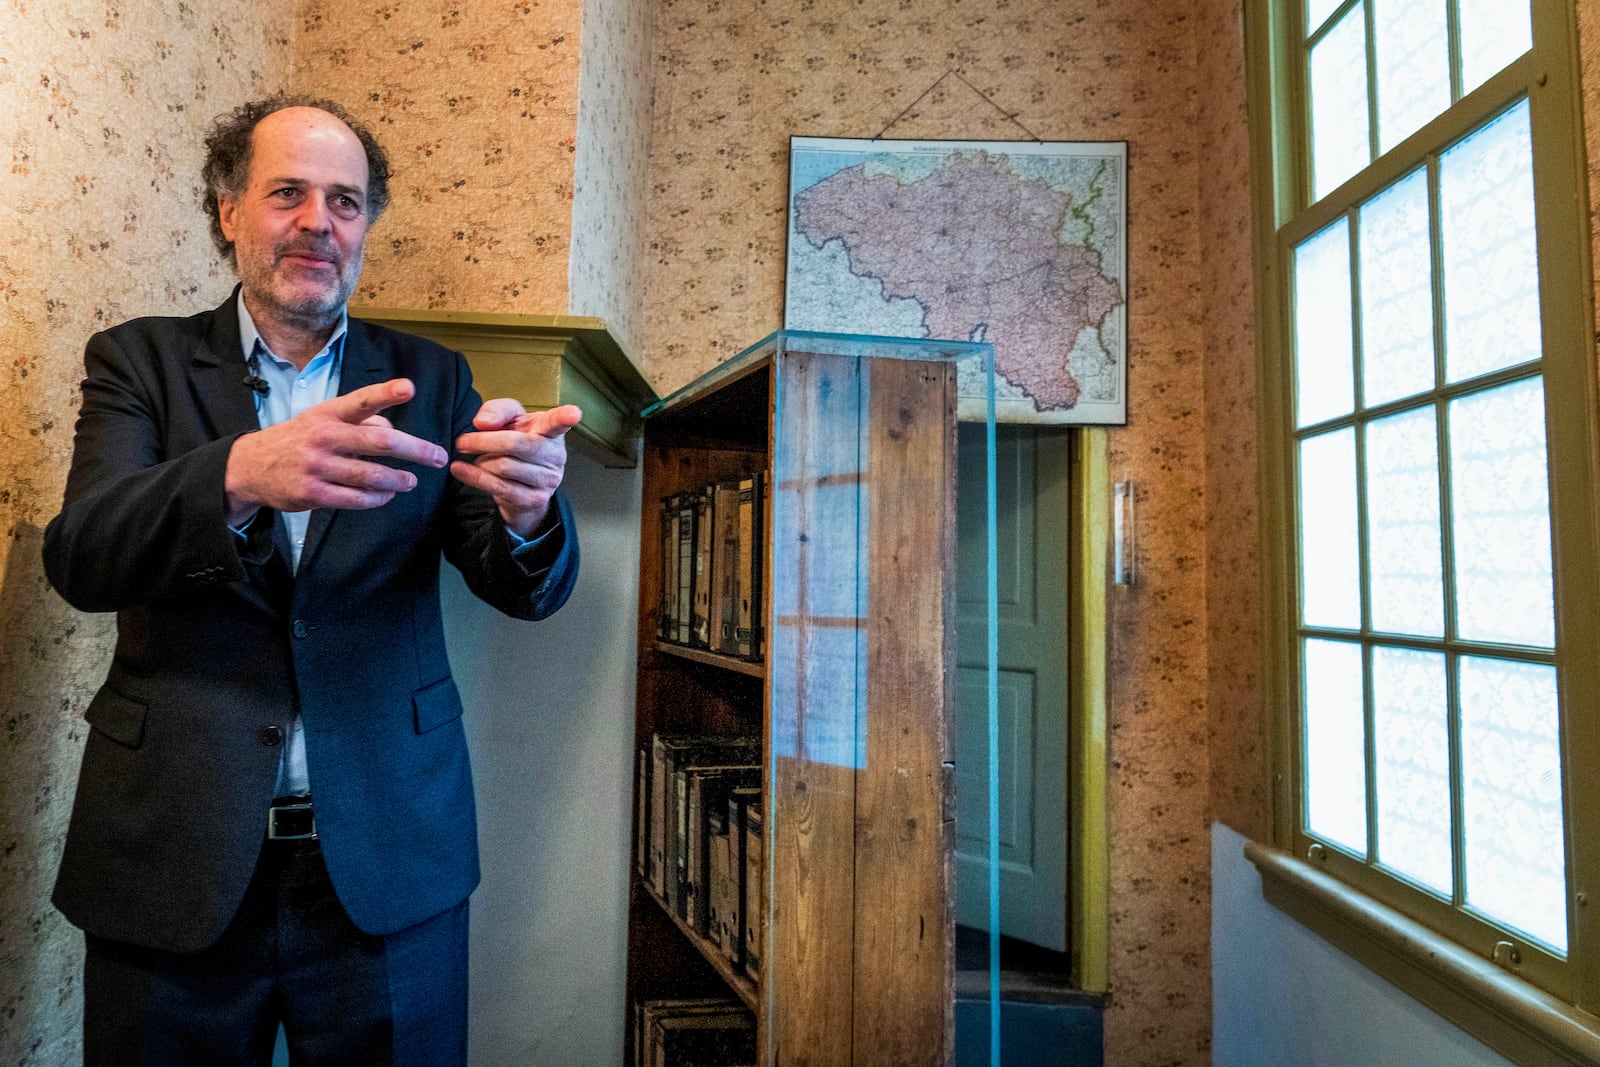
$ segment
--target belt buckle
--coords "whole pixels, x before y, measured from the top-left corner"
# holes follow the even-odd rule
[[[318,838],[312,804],[308,801],[303,803],[282,804],[269,807],[267,834],[268,840],[310,840]],[[280,831],[279,819],[285,816],[284,821],[288,825]],[[293,832],[300,825],[307,827],[301,832]]]

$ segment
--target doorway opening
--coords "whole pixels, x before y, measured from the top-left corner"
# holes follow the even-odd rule
[[[999,818],[998,982],[1003,1001],[1100,1008],[1107,994],[1105,788],[1105,610],[1110,504],[1104,429],[1003,425],[997,427],[995,457],[997,491]],[[955,714],[957,997],[987,997],[990,986],[988,715],[985,635],[987,566],[983,491],[983,473],[983,426],[962,423],[958,450],[956,710]]]

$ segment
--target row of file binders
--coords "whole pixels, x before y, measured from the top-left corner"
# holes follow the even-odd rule
[[[762,536],[764,476],[757,474],[665,497],[661,506],[661,593],[658,634],[661,640],[752,660],[763,658],[763,635],[761,631]]]
[[[634,1051],[632,1062],[636,1067],[743,1067],[756,1061],[756,1038],[754,1018],[739,1002],[725,998],[651,998],[635,1002],[631,1041]]]
[[[753,737],[656,735],[638,753],[637,869],[641,878],[667,909],[727,960],[733,970],[759,980],[762,949],[763,826],[759,740]]]

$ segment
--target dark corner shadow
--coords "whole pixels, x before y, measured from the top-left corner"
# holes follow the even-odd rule
[[[31,1033],[0,1035],[0,1046],[14,1047],[13,1040],[56,1042],[77,1023],[76,1012],[59,1008],[72,1002],[81,942],[50,905],[49,896],[68,819],[86,725],[81,712],[103,676],[113,628],[111,616],[86,616],[72,610],[46,583],[41,555],[43,530],[25,521],[14,527],[0,591],[0,910],[9,917],[0,958],[0,984],[14,1013],[9,1021]]]

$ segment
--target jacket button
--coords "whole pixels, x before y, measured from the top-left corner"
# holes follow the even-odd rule
[[[295,638],[302,638],[306,637],[308,630],[306,623],[302,620],[297,619],[292,623],[291,632]]]
[[[258,735],[259,742],[266,747],[275,747],[282,743],[284,732],[280,726],[274,725],[269,725],[261,728]]]

